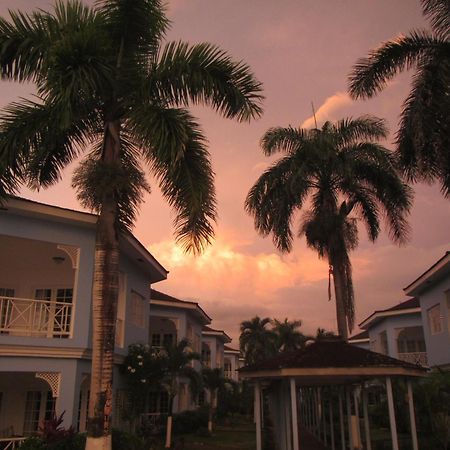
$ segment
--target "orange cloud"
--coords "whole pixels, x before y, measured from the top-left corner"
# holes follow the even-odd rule
[[[353,103],[351,99],[346,92],[337,92],[337,93],[327,98],[323,104],[317,109],[315,114],[318,127],[320,127],[322,123],[328,120],[334,121],[341,117],[335,113],[347,107]],[[311,128],[315,126],[314,116],[311,116],[301,124],[301,128]]]

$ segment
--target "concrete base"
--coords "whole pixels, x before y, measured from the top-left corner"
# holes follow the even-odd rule
[[[85,450],[111,450],[112,448],[112,439],[111,434],[107,436],[100,437],[96,438],[92,437],[87,437]]]

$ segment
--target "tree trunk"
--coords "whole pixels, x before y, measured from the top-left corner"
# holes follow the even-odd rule
[[[329,263],[332,267],[333,271],[333,280],[335,291],[336,309],[337,325],[338,329],[338,333],[346,342],[348,339],[348,331],[346,311],[346,305],[344,297],[344,289],[345,283],[342,264],[341,265],[337,256],[331,254],[329,257]]]
[[[166,433],[165,448],[171,448],[172,428],[172,417],[173,411],[172,413],[173,408],[173,404],[174,396],[171,394],[169,394],[169,409],[168,413],[167,422]]]
[[[115,341],[115,331],[117,312],[119,263],[119,249],[118,232],[116,228],[118,211],[117,201],[113,191],[104,194],[100,213],[97,224],[94,275],[92,302],[92,361],[90,395],[88,419],[86,450],[111,450],[111,421],[113,397],[113,364]],[[103,153],[101,162],[106,165],[120,165],[120,126],[119,121],[106,123],[105,131]]]
[[[211,434],[213,430],[213,417],[214,399],[214,391],[212,388],[211,393],[210,404],[208,414],[208,430]]]

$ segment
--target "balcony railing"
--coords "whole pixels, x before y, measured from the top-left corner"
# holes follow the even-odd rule
[[[0,334],[7,334],[15,336],[26,336],[56,338],[68,338],[70,334],[72,310],[72,304],[70,303],[12,297],[0,297]]]
[[[424,367],[428,366],[427,356],[427,352],[406,352],[402,353],[398,353],[398,359],[407,362],[414,364],[418,364]]]
[[[26,438],[24,437],[11,437],[9,438],[0,438],[0,449],[5,450],[12,450],[19,449],[19,448]]]

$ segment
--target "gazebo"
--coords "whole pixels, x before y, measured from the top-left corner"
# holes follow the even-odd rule
[[[427,368],[402,361],[349,344],[337,337],[318,340],[301,350],[283,353],[261,362],[244,367],[239,370],[241,378],[249,380],[254,385],[255,399],[255,413],[257,450],[262,450],[262,420],[265,413],[262,400],[262,390],[267,393],[267,403],[273,425],[275,448],[279,450],[310,450],[305,446],[301,446],[302,438],[299,428],[309,430],[330,450],[344,449],[372,450],[368,406],[367,385],[373,383],[383,381],[386,386],[390,431],[393,450],[399,449],[392,383],[392,378],[402,378],[406,380],[412,449],[418,450],[418,446],[411,379],[426,376]],[[362,404],[364,439],[361,432],[359,422],[359,414],[360,402]],[[335,420],[339,426],[334,426]]]

